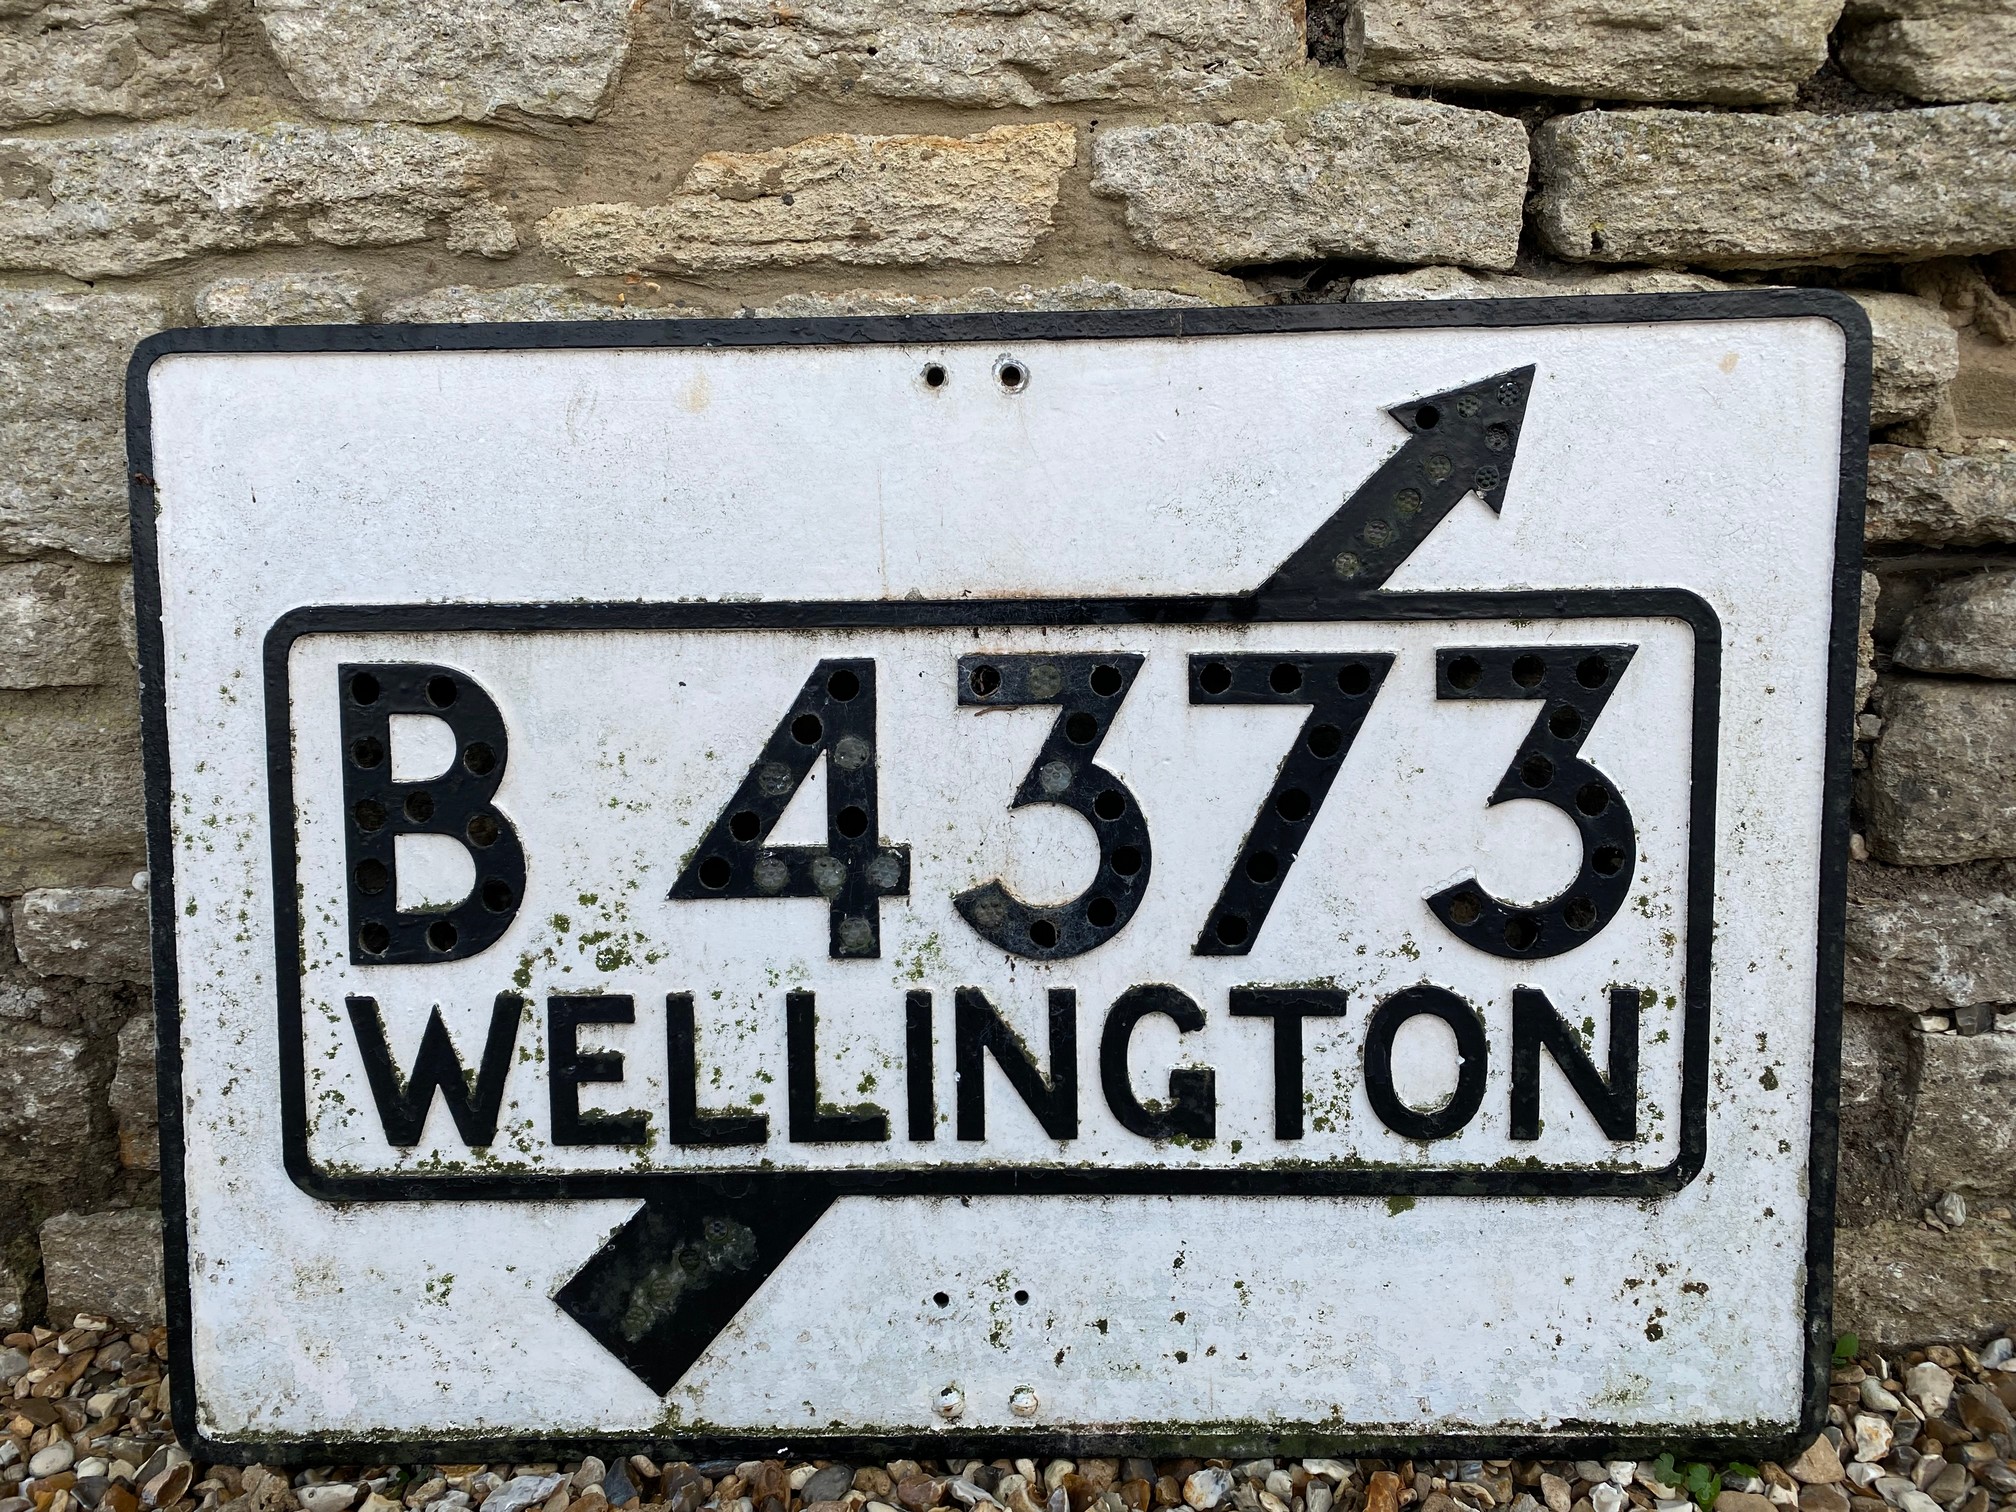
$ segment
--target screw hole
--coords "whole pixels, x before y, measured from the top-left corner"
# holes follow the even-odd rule
[[[354,877],[359,890],[369,895],[383,893],[390,880],[389,870],[382,861],[375,859],[365,859],[355,868]]]
[[[429,926],[426,935],[427,942],[433,950],[444,953],[453,949],[458,941],[458,933],[454,925],[446,919],[441,919]]]
[[[792,736],[797,743],[808,746],[816,745],[821,739],[823,732],[823,723],[816,714],[807,713],[799,716],[793,721],[790,728]]]
[[[480,776],[489,774],[496,767],[496,756],[492,748],[486,743],[480,741],[471,743],[463,752],[463,764],[470,773]]]
[[[827,688],[831,697],[842,702],[851,701],[860,692],[860,681],[856,674],[850,670],[844,668],[835,671],[829,678]]]
[[[1101,665],[1094,668],[1089,679],[1092,691],[1103,697],[1112,697],[1121,691],[1122,678],[1117,668],[1107,665]]]
[[[842,835],[848,838],[857,838],[866,832],[868,820],[864,810],[857,806],[847,806],[836,816],[835,825]]]
[[[1096,898],[1089,903],[1086,913],[1087,920],[1095,927],[1103,929],[1111,926],[1117,918],[1117,908],[1111,900],[1104,898]]]
[[[480,813],[469,818],[465,827],[465,832],[472,844],[481,847],[487,847],[495,842],[500,833],[500,827],[496,819],[491,815]]]
[[[936,1306],[942,1309],[949,1306],[950,1299],[948,1294],[942,1290],[933,1294],[932,1300]]]
[[[992,695],[1000,687],[1000,675],[998,669],[990,665],[981,665],[973,668],[969,675],[969,685],[976,696],[984,697]]]
[[[937,389],[944,386],[948,376],[946,368],[941,364],[933,362],[925,365],[922,372],[923,381],[928,388]]]
[[[1018,1305],[1027,1305],[1030,1299],[1029,1293],[1025,1290],[1019,1289],[1014,1292],[1014,1299]]]
[[[376,701],[381,691],[378,679],[369,673],[358,673],[351,678],[350,689],[354,702],[360,705],[370,705]]]
[[[1057,929],[1050,920],[1039,919],[1032,922],[1027,929],[1031,942],[1038,948],[1046,950],[1055,947],[1058,937]]]
[[[698,878],[703,886],[711,890],[719,890],[727,886],[732,877],[732,866],[726,858],[718,856],[710,856],[703,861],[698,872]]]
[[[1269,674],[1269,687],[1277,693],[1285,695],[1296,692],[1302,685],[1302,671],[1292,663],[1283,662],[1276,665]]]
[[[493,878],[486,881],[481,891],[481,895],[484,906],[491,912],[501,913],[510,909],[514,899],[513,889],[502,880]]]
[[[1019,362],[1012,360],[1003,360],[995,369],[997,379],[1003,389],[1011,393],[1019,392],[1025,388],[1028,380],[1026,369]]]
[[[1132,876],[1139,872],[1142,864],[1142,855],[1138,848],[1130,845],[1117,847],[1110,858],[1112,869],[1121,876]]]
[[[1454,658],[1447,665],[1447,677],[1452,688],[1461,691],[1466,691],[1475,687],[1481,678],[1481,665],[1476,658],[1467,655]]]
[[[1207,664],[1200,670],[1198,678],[1200,688],[1209,695],[1221,695],[1231,687],[1232,676],[1228,667],[1219,662],[1212,662]]]
[[[459,694],[459,686],[453,679],[445,675],[436,675],[428,680],[426,691],[429,702],[438,708],[447,708],[455,703]]]

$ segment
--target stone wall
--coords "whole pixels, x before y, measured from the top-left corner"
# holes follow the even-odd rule
[[[184,0],[20,0],[0,8],[0,1012],[0,1322],[94,1311],[146,1323],[160,1313],[140,802],[120,418],[121,367],[135,340],[167,325],[912,311],[1478,297],[1796,283],[1854,291],[1876,324],[1878,444],[1871,454],[1871,661],[1860,718],[1840,1232],[1841,1324],[1876,1340],[1983,1336],[2016,1308],[2016,410],[2016,8],[2002,0],[1546,0],[1218,0]]]

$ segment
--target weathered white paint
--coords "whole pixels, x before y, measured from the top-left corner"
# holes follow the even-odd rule
[[[989,379],[999,351],[974,347],[169,357],[152,369],[172,761],[195,1363],[205,1430],[225,1438],[819,1428],[944,1432],[933,1404],[955,1382],[968,1403],[957,1429],[1198,1424],[1541,1434],[1557,1423],[1786,1427],[1797,1414],[1824,692],[1844,341],[1824,320],[1016,344],[1031,382],[1011,397]],[[665,1402],[546,1300],[635,1208],[630,1202],[324,1206],[294,1188],[280,1169],[260,645],[274,619],[300,604],[1237,592],[1256,586],[1402,438],[1380,407],[1531,361],[1540,367],[1503,516],[1461,504],[1390,587],[1681,586],[1705,596],[1724,623],[1710,1155],[1703,1177],[1664,1201],[1423,1199],[1397,1212],[1379,1199],[850,1200],[839,1203]],[[1189,710],[1172,691],[1187,638],[1158,630],[1095,637],[1151,658],[1105,753],[1158,823],[1154,897],[1122,939],[1066,968],[1017,967],[1015,1009],[1034,1021],[1035,983],[1071,974],[1093,1012],[1168,951],[1149,978],[1196,983],[1210,1031],[1226,1116],[1261,1117],[1263,1028],[1222,1022],[1221,985],[1317,966],[1367,994],[1404,979],[1388,951],[1412,945],[1500,1015],[1514,971],[1442,941],[1418,897],[1481,854],[1487,883],[1539,891],[1563,866],[1558,834],[1480,806],[1533,706],[1434,707],[1421,672],[1445,628],[1325,630],[1403,655],[1262,943],[1245,963],[1199,962],[1186,947],[1285,738],[1272,711]],[[669,903],[669,872],[790,696],[808,653],[749,635],[743,685],[622,708],[621,692],[673,663],[718,667],[733,638],[542,638],[506,652],[469,635],[412,642],[413,653],[467,665],[531,720],[563,684],[612,691],[565,770],[565,745],[521,740],[500,805],[539,822],[532,878],[549,898],[630,867],[629,928],[693,955],[625,977],[645,1007],[675,986],[760,999],[749,943],[782,972],[828,973],[818,903]],[[934,931],[948,955],[939,986],[1000,965],[964,941],[944,895],[997,869],[1031,890],[1071,885],[1076,822],[1004,814],[1046,715],[957,716],[920,689],[945,673],[953,638],[891,636],[887,655],[926,675],[886,716],[934,756],[906,764],[885,740],[883,833],[917,847],[911,900],[884,902],[885,962],[861,971],[864,1022],[887,1038],[896,960]],[[1682,809],[1668,741],[1625,741],[1635,727],[1668,731],[1686,701],[1684,640],[1670,624],[1610,626],[1645,648],[1588,749],[1633,798],[1651,873],[1670,890]],[[1540,967],[1548,987],[1671,968],[1637,955],[1679,910],[1660,897],[1665,923],[1623,914],[1593,952]],[[661,763],[610,787],[577,760],[601,741],[644,742],[663,721]],[[1341,907],[1329,934],[1366,942],[1369,959],[1329,959],[1282,923]],[[473,1012],[503,967],[442,968],[444,1011]],[[304,771],[326,761],[328,709],[306,698],[294,710]],[[627,834],[567,814],[608,795],[648,804]],[[317,1154],[358,1160],[369,1132],[324,1116]],[[1429,788],[1409,757],[1467,797],[1417,834]],[[296,651],[311,687],[345,648],[331,636]],[[1502,1090],[1475,1131],[1476,1159],[1502,1153]],[[513,961],[542,930],[543,902],[491,954]],[[1360,1111],[1338,1149],[1392,1154]],[[696,775],[689,728],[717,740],[719,776]],[[355,1077],[333,1038],[312,1049],[325,1078]],[[1648,1101],[1670,1098],[1671,1062],[1647,1054]],[[1486,625],[1464,638],[1553,637],[1555,627]],[[689,941],[679,910],[717,912],[720,932]],[[1002,1123],[1023,1155],[1052,1156],[1031,1125]],[[1167,1064],[1177,1047],[1143,1031],[1138,1064]],[[312,819],[303,882],[329,886]],[[1383,835],[1381,851],[1352,852],[1345,818]],[[1310,1042],[1349,1067],[1350,1029]],[[942,391],[916,381],[927,359],[951,369]],[[948,1140],[902,1158],[969,1159]],[[1019,1386],[1036,1388],[1034,1416],[1010,1414]],[[656,1021],[617,1032],[649,1046]]]

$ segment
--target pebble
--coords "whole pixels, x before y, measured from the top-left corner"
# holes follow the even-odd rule
[[[1927,1418],[1937,1418],[1943,1414],[1951,1400],[1955,1384],[1954,1376],[1940,1365],[1929,1359],[1911,1367],[1905,1374],[1904,1385],[1907,1395],[1923,1408]]]
[[[1902,1493],[1897,1504],[1901,1512],[1945,1512],[1940,1504],[1924,1492],[1915,1488],[1909,1488]]]
[[[838,1501],[853,1489],[855,1471],[851,1465],[835,1462],[810,1474],[799,1488],[804,1502]]]
[[[2016,1355],[2016,1345],[2007,1337],[1998,1337],[1987,1344],[1980,1352],[1978,1358],[1982,1367],[1992,1369],[2008,1364]]]
[[[1843,1470],[1838,1451],[1832,1441],[1822,1433],[1786,1468],[1789,1476],[1795,1482],[1808,1485],[1838,1483],[1843,1477]],[[1869,1381],[1866,1377],[1863,1383],[1865,1397]]]
[[[485,1512],[524,1512],[528,1508],[540,1506],[563,1484],[563,1477],[556,1473],[540,1475],[518,1475],[505,1482],[482,1503]],[[320,1507],[309,1507],[306,1512],[324,1512]]]
[[[1568,1481],[1558,1475],[1543,1473],[1540,1479],[1542,1498],[1550,1512],[1571,1512],[1573,1500],[1572,1489]]]
[[[76,1458],[75,1447],[66,1439],[58,1439],[46,1447],[34,1453],[28,1461],[28,1471],[30,1476],[37,1479],[59,1474],[71,1468]]]
[[[1196,1512],[1209,1512],[1220,1505],[1233,1491],[1233,1477],[1229,1470],[1219,1467],[1206,1467],[1190,1474],[1183,1483],[1182,1493],[1184,1502]],[[1368,1503],[1367,1512],[1381,1512]],[[1397,1505],[1385,1512],[1398,1512]]]
[[[16,1348],[0,1347],[0,1384],[11,1384],[30,1369],[29,1356]]]
[[[1305,1492],[1305,1512],[1330,1512],[1333,1502],[1333,1491],[1323,1480],[1312,1480]]]
[[[1949,1192],[1939,1198],[1933,1206],[1933,1212],[1940,1221],[1953,1228],[1961,1227],[1966,1221],[1968,1214],[1967,1206],[1963,1197],[1959,1193]]]
[[[297,1487],[295,1493],[305,1512],[346,1512],[356,1499],[357,1487],[348,1483],[337,1482]]]
[[[1859,1388],[1861,1405],[1876,1411],[1895,1413],[1902,1410],[1902,1402],[1878,1382],[1874,1376],[1864,1378]]]
[[[1621,1512],[1629,1504],[1623,1489],[1607,1480],[1592,1487],[1589,1493],[1589,1500],[1595,1512]]]
[[[1882,1419],[1865,1413],[1856,1415],[1853,1424],[1855,1439],[1855,1459],[1864,1462],[1875,1462],[1889,1454],[1896,1439],[1891,1424]]]

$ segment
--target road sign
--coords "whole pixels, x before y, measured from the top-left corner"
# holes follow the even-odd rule
[[[877,1439],[1244,1448],[1770,1441],[1824,1411],[1835,1054],[1868,337],[1840,296],[1775,294],[906,320],[186,331],[142,346],[130,394],[179,1429],[218,1455],[482,1456],[525,1441],[841,1451]]]

